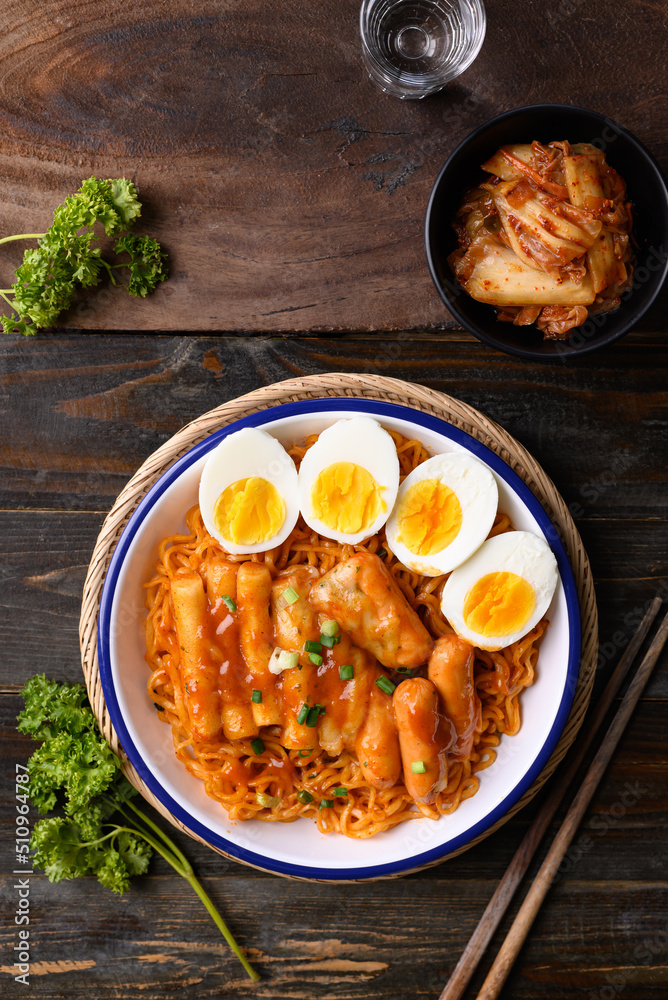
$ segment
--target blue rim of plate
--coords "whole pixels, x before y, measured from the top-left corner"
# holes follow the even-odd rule
[[[518,475],[495,453],[470,435],[439,418],[405,406],[384,402],[341,397],[317,399],[282,404],[236,420],[191,448],[160,477],[136,508],[116,545],[103,586],[98,625],[98,654],[101,683],[109,716],[127,757],[147,787],[178,821],[202,839],[239,861],[273,873],[301,878],[336,881],[370,879],[399,874],[432,864],[460,849],[495,825],[530,788],[547,763],[558,742],[570,712],[578,681],[581,645],[580,611],[576,585],[567,555],[556,529],[540,502]],[[569,631],[566,681],[556,717],[543,745],[526,774],[497,806],[464,832],[425,852],[393,862],[359,868],[333,869],[303,866],[270,858],[234,844],[193,818],[163,787],[144,762],[131,737],[120,711],[112,676],[109,638],[112,607],[119,575],[129,548],[140,526],[156,502],[186,469],[230,434],[244,427],[256,427],[290,416],[324,412],[354,411],[406,420],[440,434],[468,450],[491,467],[522,501],[537,521],[556,557],[566,600]]]

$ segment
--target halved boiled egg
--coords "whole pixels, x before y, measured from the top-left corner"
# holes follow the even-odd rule
[[[441,606],[442,612],[458,635],[481,649],[498,650],[522,638],[541,620],[550,605],[558,580],[558,572],[556,560],[548,544],[541,538],[527,531],[511,531],[491,538],[484,542],[471,557],[451,574],[443,590]]]
[[[276,547],[286,539],[294,527],[299,514],[297,471],[294,462],[279,442],[265,431],[255,428],[244,428],[227,436],[209,455],[200,480],[199,503],[204,523],[210,534],[218,540],[230,554],[252,553]]]
[[[386,527],[387,542],[390,549],[405,566],[423,575],[435,576],[447,573],[466,560],[485,540],[493,524],[498,504],[498,487],[493,474],[482,462],[464,452],[436,455],[420,465],[407,476],[399,490],[396,504]]]
[[[376,533],[386,521],[395,502],[399,481],[399,463],[393,438],[373,418],[361,416],[338,421],[321,433],[316,443],[306,453],[299,469],[299,492],[302,515],[309,527],[321,534],[342,543],[355,544]]]

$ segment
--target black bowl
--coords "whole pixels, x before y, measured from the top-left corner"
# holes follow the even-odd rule
[[[452,153],[438,175],[430,196],[425,220],[425,246],[430,273],[441,298],[454,317],[478,339],[504,352],[535,360],[562,360],[595,350],[618,339],[631,330],[655,299],[668,272],[668,188],[660,169],[648,151],[632,134],[607,117],[578,107],[545,104],[524,107],[501,114],[475,130]],[[604,150],[607,161],[625,179],[634,214],[634,233],[638,247],[633,287],[626,292],[618,310],[590,318],[575,330],[568,341],[545,341],[536,326],[520,327],[497,321],[494,307],[473,300],[458,284],[447,262],[447,257],[458,245],[451,223],[465,190],[481,181],[485,175],[480,166],[503,144],[529,142],[535,139],[544,143],[566,139],[571,142],[589,142]]]

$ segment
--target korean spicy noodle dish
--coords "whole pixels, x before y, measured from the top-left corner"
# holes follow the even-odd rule
[[[514,528],[499,509],[497,483],[488,468],[467,453],[431,456],[420,442],[386,430],[370,417],[343,420],[287,450],[264,431],[248,428],[227,436],[208,458],[200,486],[200,502],[186,513],[187,533],[169,535],[160,543],[155,573],[146,585],[148,691],[163,721],[171,726],[176,756],[235,821],[257,819],[272,822],[311,818],[321,831],[368,838],[416,816],[437,820],[478,791],[479,773],[494,762],[499,741],[520,731],[520,693],[534,681],[545,618],[557,581],[556,561],[543,539]]]
[[[568,339],[571,330],[583,324],[589,315],[616,309],[632,280],[632,212],[623,178],[608,164],[602,151],[587,143],[552,142],[546,145],[536,142],[502,147],[482,166],[490,177],[467,192],[453,223],[460,247],[449,256],[449,263],[459,282],[475,300],[497,307],[497,319],[521,326],[535,324],[547,339]]]

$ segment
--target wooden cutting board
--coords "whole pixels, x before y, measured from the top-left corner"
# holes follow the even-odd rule
[[[1,234],[44,231],[56,204],[90,175],[132,177],[145,204],[142,230],[156,234],[170,252],[171,278],[152,298],[141,302],[107,286],[88,294],[62,320],[62,325],[87,329],[274,331],[441,329],[454,325],[430,283],[422,243],[423,216],[432,182],[449,152],[473,128],[504,109],[544,100],[573,102],[610,114],[651,145],[662,137],[658,155],[666,152],[666,106],[661,97],[665,35],[660,4],[603,0],[594,7],[572,0],[548,7],[519,0],[488,0],[488,35],[481,54],[471,68],[440,95],[421,102],[403,102],[383,94],[367,78],[360,61],[359,0],[133,0],[17,0],[0,12],[0,167],[2,175]],[[0,248],[0,279],[8,286],[23,248],[13,243]],[[601,27],[618,21],[623,7],[624,23],[619,45],[596,50]],[[578,24],[583,12],[592,17],[584,38]],[[643,61],[632,57],[642,39]]]

